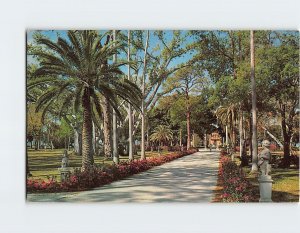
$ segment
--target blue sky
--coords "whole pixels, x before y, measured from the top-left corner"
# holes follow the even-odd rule
[[[38,32],[47,37],[53,41],[56,41],[59,36],[63,38],[67,39],[67,31],[65,30],[40,30],[36,31],[27,31],[27,43],[34,43],[34,33]],[[180,57],[173,59],[170,63],[169,68],[171,68],[177,66],[177,65],[185,62],[192,58],[193,55],[189,53],[186,54]],[[162,44],[158,38],[154,35],[154,31],[150,29],[150,34],[148,52],[152,52],[152,51],[159,43],[162,47]],[[165,41],[167,44],[172,40],[173,36],[173,32],[169,30],[170,31],[166,30],[163,32],[165,33],[164,37]],[[27,56],[27,58],[28,64],[37,63],[36,59],[32,56]],[[192,37],[187,37],[186,41],[180,46],[184,47],[188,44],[192,42]],[[120,68],[123,72],[125,74],[127,74],[127,66],[124,66]],[[118,58],[121,58],[126,59],[126,55],[125,53],[121,53]],[[141,51],[140,50],[139,56],[143,57],[145,52]],[[146,31],[144,31],[144,40],[143,44],[145,44],[146,35]],[[161,52],[159,51],[153,53],[153,55],[159,54]],[[184,35],[189,32],[187,31],[181,31]],[[106,31],[101,30],[103,31],[98,31],[102,34],[106,32]],[[142,68],[139,73],[139,76],[142,75]],[[159,92],[163,91],[162,90],[162,85],[159,89]],[[127,34],[127,31],[123,31],[123,33]],[[146,80],[148,79],[146,74]],[[132,70],[131,73],[132,75]]]
[[[65,30],[29,30],[31,31],[27,31],[27,43],[33,43],[34,41],[33,37],[34,33],[38,32],[52,40],[55,41],[57,40],[58,36],[60,36],[64,38],[67,38],[67,31]],[[148,51],[150,51],[156,46],[159,41],[157,37],[153,35],[154,31],[150,30],[150,34],[149,45]],[[175,66],[190,59],[193,55],[187,54],[179,58],[175,59],[174,59],[170,65],[170,67]],[[172,31],[165,30],[165,34],[166,42],[169,42],[172,38]],[[34,58],[32,56],[28,56],[28,63],[34,63],[36,62]],[[189,43],[193,40],[190,36],[184,44],[183,42],[183,47],[187,43]],[[106,31],[99,31],[100,33],[104,33]],[[187,33],[187,31],[182,31],[183,33]],[[145,34],[144,32],[145,36],[146,38],[146,32]]]

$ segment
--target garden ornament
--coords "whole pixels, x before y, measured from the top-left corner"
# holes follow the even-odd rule
[[[265,175],[265,176],[269,175],[271,169],[271,165],[269,164],[271,159],[271,154],[269,149],[270,145],[270,142],[268,140],[264,140],[262,143],[263,149],[258,155],[258,165],[260,169],[261,175]]]
[[[68,155],[67,150],[65,150],[63,155],[61,168],[66,168],[68,164]]]

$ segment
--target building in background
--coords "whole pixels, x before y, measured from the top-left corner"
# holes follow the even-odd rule
[[[217,132],[219,131],[214,131],[216,132],[211,133],[208,138],[208,144],[211,145],[216,145],[214,146],[219,147],[222,143],[222,139],[219,133]]]

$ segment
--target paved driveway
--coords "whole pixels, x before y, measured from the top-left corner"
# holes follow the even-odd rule
[[[98,202],[121,203],[142,203],[165,202],[211,202],[214,196],[213,191],[216,185],[217,181],[218,165],[219,151],[208,151],[202,150],[202,151],[183,157],[173,161],[151,169],[147,171],[113,183],[88,191],[72,193],[42,194],[30,194],[26,197],[28,201],[51,201],[64,202]]]

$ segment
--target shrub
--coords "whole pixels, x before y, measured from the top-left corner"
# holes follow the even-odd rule
[[[235,162],[231,161],[231,160],[227,155],[225,151],[221,151],[219,171],[218,175],[220,183],[223,187],[223,193],[221,196],[223,202],[247,202],[254,201],[254,195],[252,187],[249,181],[247,181],[244,175]]]
[[[35,180],[31,178],[27,180],[27,192],[53,192],[76,191],[80,191],[102,186],[103,185],[110,183],[116,180],[122,179],[127,177],[147,170],[151,168],[184,156],[197,152],[194,150],[190,150],[183,152],[177,152],[173,154],[164,155],[157,157],[152,157],[144,160],[124,161],[117,165],[108,165],[104,167],[94,167],[88,170],[82,172],[78,169],[70,176],[70,180],[66,182],[58,183],[55,179],[51,179],[47,181]]]

